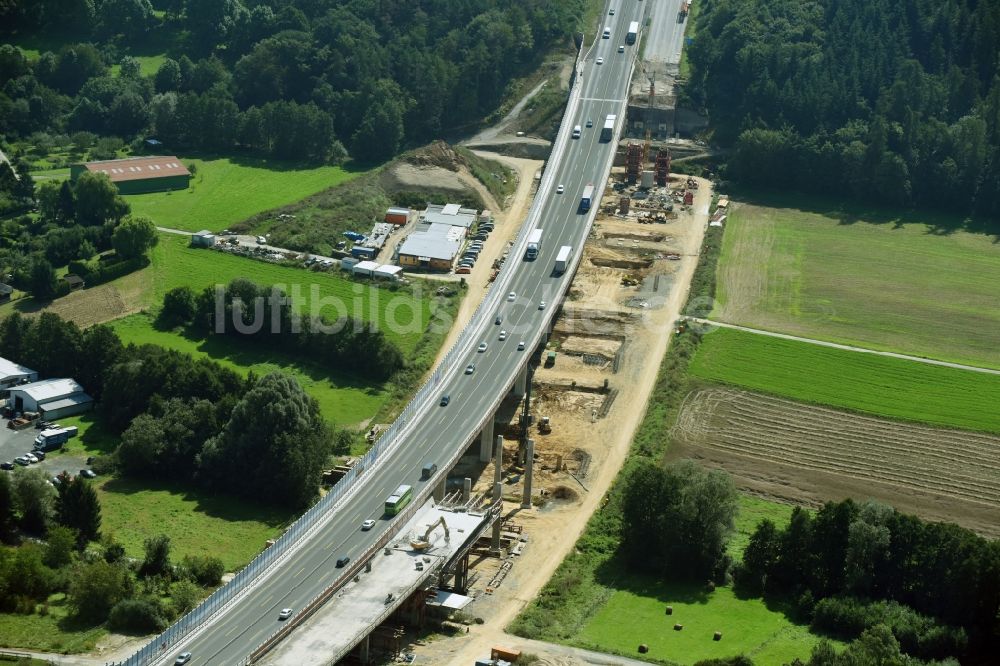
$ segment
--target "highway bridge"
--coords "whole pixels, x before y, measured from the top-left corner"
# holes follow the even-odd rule
[[[615,16],[604,9],[604,27],[610,28],[610,39],[598,38],[579,60],[563,121],[530,213],[499,276],[459,340],[397,420],[361,462],[272,546],[202,604],[127,660],[126,666],[171,664],[179,653],[191,652],[191,664],[229,666],[254,662],[261,646],[280,628],[278,613],[282,608],[301,610],[320,596],[342,588],[385,546],[443,482],[448,471],[478,436],[481,458],[490,459],[493,447],[493,418],[500,403],[511,390],[522,395],[527,379],[527,363],[533,351],[546,340],[553,318],[575,272],[601,197],[587,213],[580,210],[580,196],[589,183],[602,192],[612,163],[629,83],[640,42],[625,44],[630,21],[641,21],[650,0],[614,0]],[[385,499],[399,484],[412,484],[416,496],[409,509],[391,520],[382,517]],[[531,262],[523,259],[530,230],[544,229],[539,257]],[[575,248],[570,268],[561,274],[554,270],[555,255],[564,244]],[[617,116],[616,135],[609,141],[601,141],[601,129],[608,114]],[[438,473],[421,481],[421,468],[429,461],[438,464]],[[359,528],[365,519],[376,519],[376,527],[365,532]],[[570,138],[575,124],[584,127],[579,139]],[[448,406],[439,405],[442,394],[451,395]]]

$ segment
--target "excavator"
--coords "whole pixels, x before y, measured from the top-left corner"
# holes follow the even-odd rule
[[[443,528],[446,541],[450,541],[450,533],[445,520],[443,516],[437,521],[430,524],[421,538],[415,538],[410,540],[411,547],[417,551],[424,551],[431,547],[430,536],[434,529],[439,525]]]

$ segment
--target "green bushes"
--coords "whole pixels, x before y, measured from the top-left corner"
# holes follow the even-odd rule
[[[144,597],[135,599],[127,599],[119,602],[111,610],[108,620],[108,625],[110,629],[124,633],[135,634],[147,634],[156,633],[163,630],[168,624],[162,605],[159,600],[151,597]]]

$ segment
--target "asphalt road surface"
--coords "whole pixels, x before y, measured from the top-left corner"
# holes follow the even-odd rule
[[[650,39],[645,46],[644,55],[647,60],[660,62],[670,65],[679,65],[682,43],[687,19],[683,22],[677,22],[678,14],[682,0],[655,0],[650,6],[650,24],[648,31]]]
[[[493,313],[479,325],[479,334],[463,359],[442,375],[440,393],[451,395],[450,405],[440,408],[436,394],[430,406],[416,414],[404,442],[390,453],[390,457],[358,479],[359,490],[325,526],[308,534],[304,543],[287,556],[279,570],[265,572],[250,590],[232,603],[225,613],[168,651],[157,664],[169,664],[177,653],[191,651],[193,665],[233,666],[279,628],[278,611],[287,606],[297,610],[337,579],[336,560],[342,556],[359,557],[390,525],[383,517],[384,500],[399,484],[406,483],[421,491],[420,471],[425,463],[448,460],[456,450],[467,445],[486,410],[532,350],[517,351],[518,342],[529,339],[547,321],[559,283],[569,277],[553,273],[555,257],[561,245],[571,245],[578,253],[585,238],[585,215],[578,210],[582,191],[588,183],[600,183],[615,142],[600,142],[600,132],[606,115],[617,111],[627,90],[630,66],[637,45],[627,45],[624,54],[616,51],[624,43],[629,21],[638,20],[647,3],[616,0],[616,16],[604,16],[612,30],[611,39],[598,39],[588,54],[583,77],[576,85],[583,87],[576,117],[565,119],[570,126],[593,119],[593,127],[585,129],[580,139],[566,141],[552,188],[538,193],[534,206],[543,206],[538,226],[544,229],[540,256],[531,263],[513,255],[510,260],[520,262],[511,282],[502,289],[516,293],[514,302],[501,301],[502,325],[495,325]],[[361,521],[370,518],[378,520],[374,530],[360,531]],[[489,344],[485,353],[475,350],[480,341]],[[472,375],[463,374],[466,364],[476,365]],[[558,183],[566,188],[563,194],[554,193]],[[507,340],[499,341],[500,330],[507,330]],[[595,64],[598,57],[605,59],[602,65]]]

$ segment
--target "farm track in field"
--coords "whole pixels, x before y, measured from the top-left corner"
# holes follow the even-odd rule
[[[782,466],[849,477],[984,505],[992,509],[1000,506],[1000,437],[970,432],[927,427],[865,416],[750,392],[714,388],[693,392],[686,400],[674,430],[674,439],[686,446],[705,447]]]

